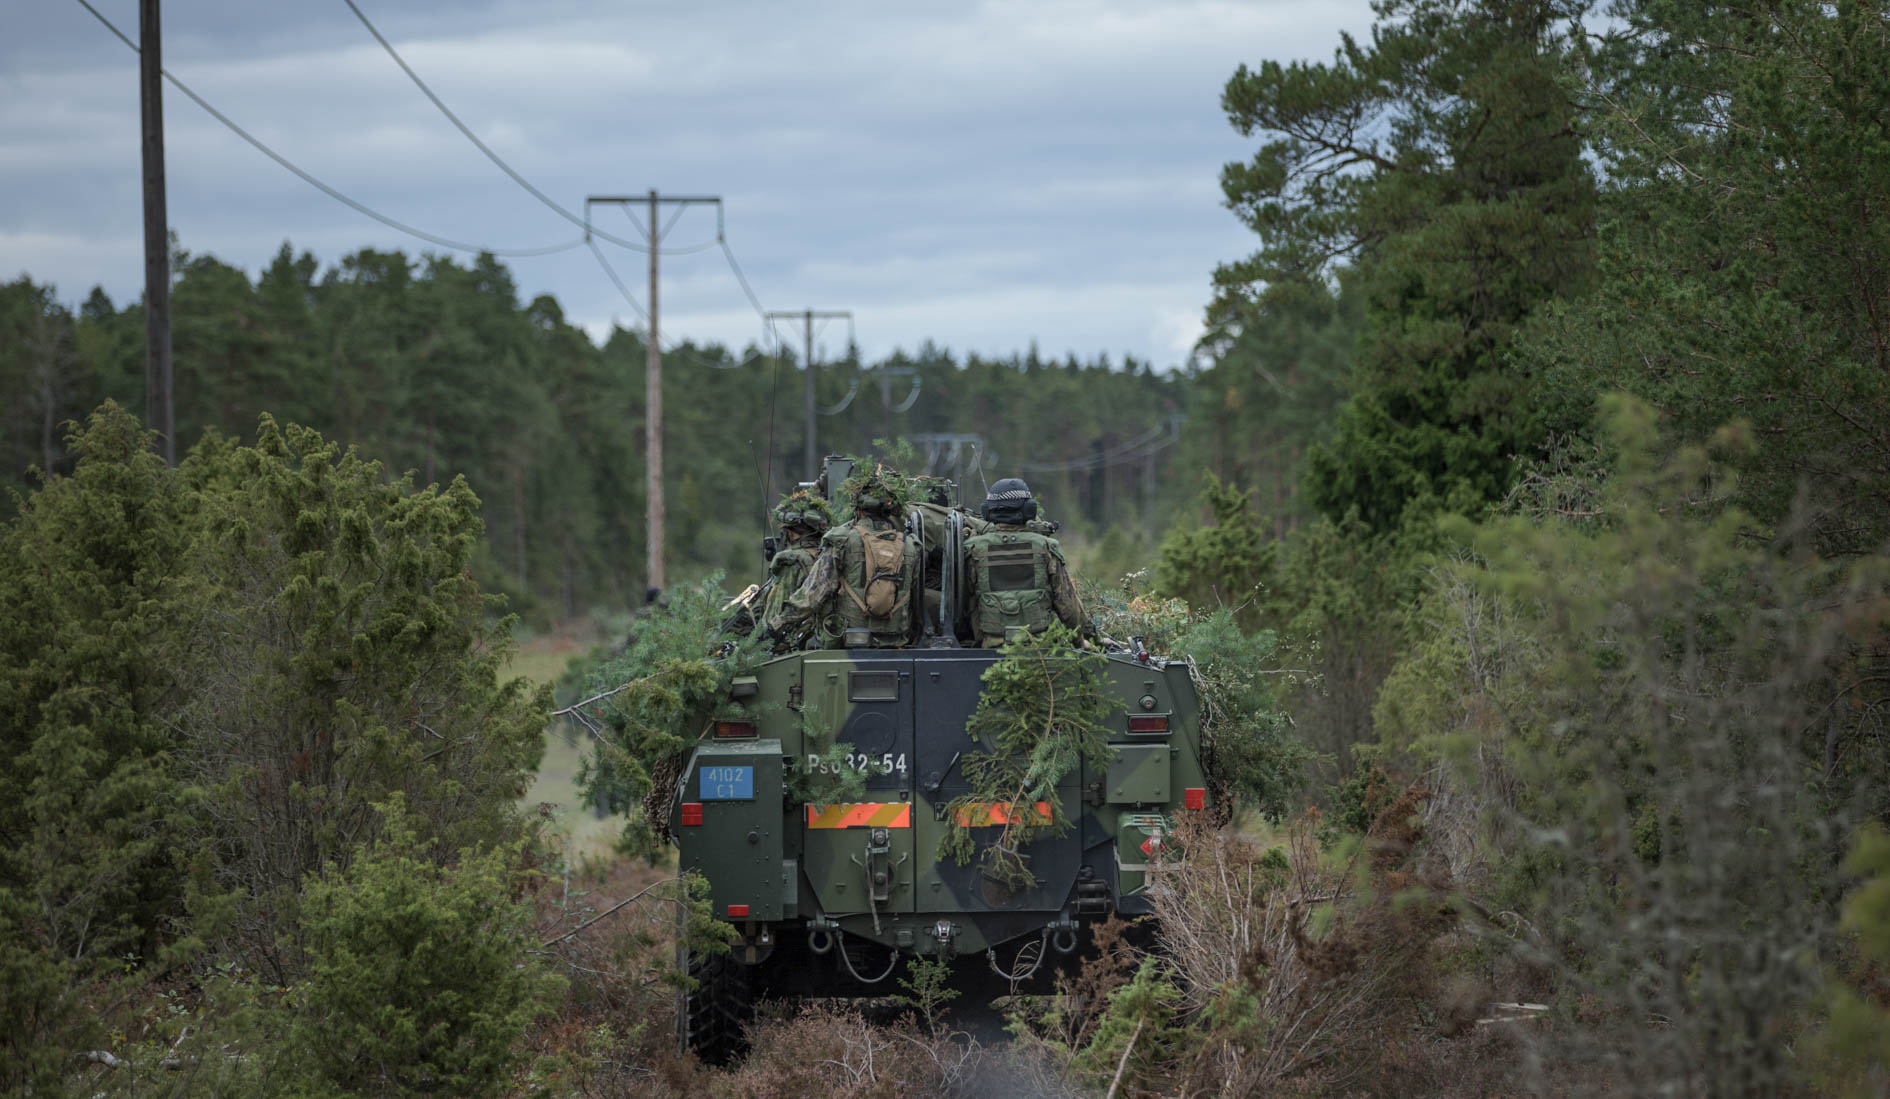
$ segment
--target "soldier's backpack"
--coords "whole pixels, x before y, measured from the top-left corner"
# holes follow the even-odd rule
[[[848,594],[869,617],[879,619],[889,618],[911,594],[904,591],[906,538],[903,531],[895,529],[883,532],[860,531],[865,581],[863,593],[855,592],[850,584],[842,583]]]

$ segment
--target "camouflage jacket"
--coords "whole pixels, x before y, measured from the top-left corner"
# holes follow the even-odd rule
[[[899,525],[879,516],[863,516],[830,531],[823,540],[820,552],[800,589],[787,598],[784,606],[767,621],[767,629],[778,639],[791,639],[802,636],[835,610],[843,580],[852,567],[851,544],[844,534],[850,527],[877,533],[901,529]]]
[[[812,538],[805,542],[792,544],[776,553],[770,563],[770,572],[774,582],[763,605],[757,612],[757,619],[763,623],[770,622],[780,614],[790,598],[800,590],[816,561],[816,552]],[[794,648],[804,637],[783,638]]]

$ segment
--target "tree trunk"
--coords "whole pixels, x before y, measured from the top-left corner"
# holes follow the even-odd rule
[[[575,618],[575,595],[573,549],[573,541],[567,538],[563,543],[563,608],[564,618],[568,621]]]
[[[518,581],[521,591],[529,591],[529,578],[526,554],[526,521],[524,495],[525,467],[521,464],[514,467],[514,488],[513,499],[514,509],[515,545]]]

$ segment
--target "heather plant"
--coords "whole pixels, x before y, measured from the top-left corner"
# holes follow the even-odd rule
[[[1183,823],[1178,857],[1164,858],[1152,872],[1162,888],[1151,890],[1188,1037],[1176,1050],[1177,1075],[1195,1087],[1244,1094],[1274,1093],[1288,1089],[1348,1095],[1365,1088],[1382,1059],[1432,1010],[1432,987],[1442,945],[1455,923],[1446,883],[1424,870],[1420,791],[1406,790],[1378,813],[1359,841],[1328,852],[1318,841],[1315,818],[1297,820],[1281,845],[1263,845],[1200,820]]]

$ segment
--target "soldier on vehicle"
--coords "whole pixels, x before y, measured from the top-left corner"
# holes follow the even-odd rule
[[[781,528],[783,544],[769,562],[771,585],[760,607],[755,609],[755,620],[764,624],[779,615],[790,597],[801,589],[817,558],[820,539],[831,526],[832,514],[827,502],[803,489],[783,497],[774,511],[774,518]],[[803,630],[802,636],[782,638],[789,648],[799,648],[805,639]]]
[[[900,647],[912,644],[917,635],[919,619],[913,602],[923,597],[917,590],[921,551],[917,541],[903,527],[909,501],[903,479],[879,466],[848,481],[847,492],[855,511],[853,519],[823,536],[820,551],[805,582],[767,622],[767,628],[779,647],[810,627],[815,630],[823,647],[862,642],[873,647]]]
[[[982,648],[1003,645],[1008,629],[1023,628],[1039,633],[1056,619],[1086,636],[1094,632],[1083,613],[1057,540],[1030,528],[1037,515],[1037,506],[1025,481],[1007,477],[992,484],[980,509],[991,529],[965,540],[966,576],[970,619],[976,641]]]

